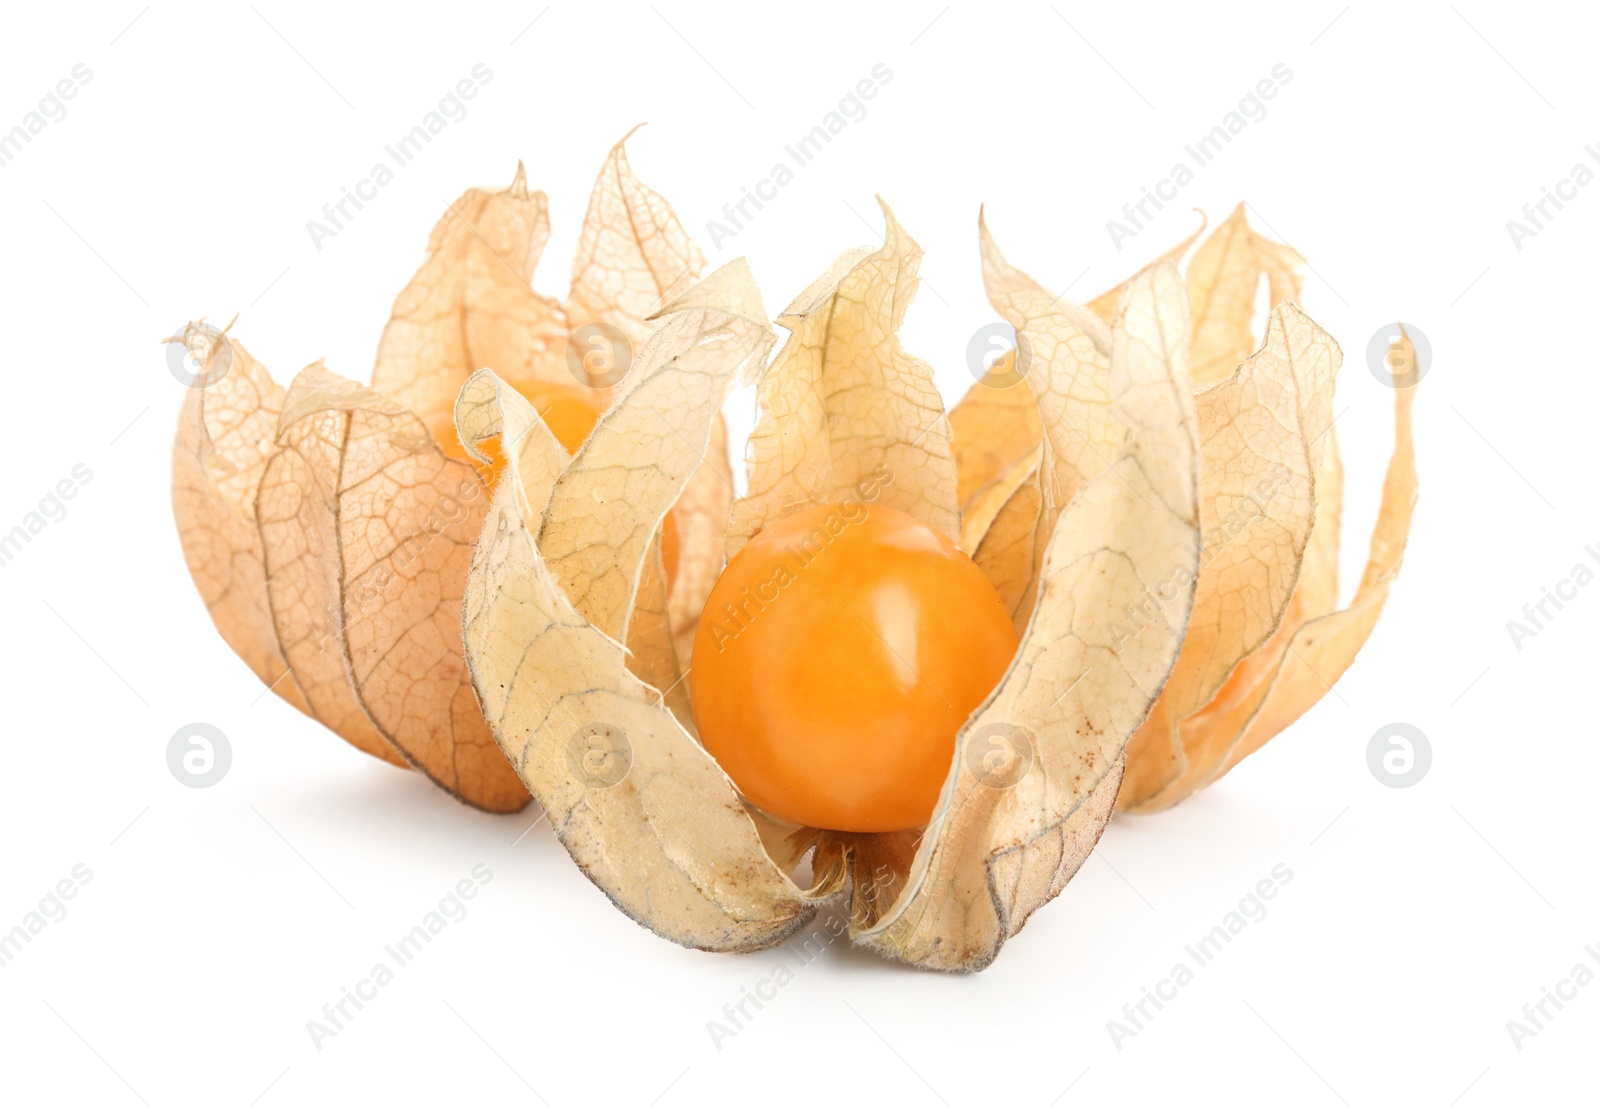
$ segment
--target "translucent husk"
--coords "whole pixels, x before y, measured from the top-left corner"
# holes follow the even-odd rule
[[[496,737],[577,863],[624,911],[652,930],[691,947],[739,951],[772,944],[802,927],[819,901],[846,894],[853,940],[911,964],[945,970],[980,969],[1081,866],[1112,813],[1128,738],[1144,719],[1175,662],[1193,591],[1174,583],[1157,627],[1113,645],[1109,626],[1154,583],[1193,579],[1199,553],[1199,443],[1188,375],[1190,325],[1186,292],[1175,268],[1164,261],[1131,279],[1109,328],[1082,307],[1059,304],[983,241],[993,297],[1019,307],[1034,364],[1024,370],[1044,445],[1026,469],[1039,495],[1008,573],[1022,640],[1008,673],[959,734],[943,794],[927,828],[874,837],[796,828],[753,811],[695,739],[692,724],[642,665],[662,648],[661,633],[639,638],[640,599],[649,596],[658,558],[647,543],[712,437],[714,416],[735,380],[758,377],[760,412],[748,454],[749,494],[733,505],[729,550],[777,517],[859,494],[864,476],[877,476],[875,497],[960,537],[962,502],[1011,466],[1003,449],[969,454],[985,422],[945,416],[926,364],[903,351],[895,335],[913,291],[920,250],[885,208],[885,245],[844,255],[779,317],[791,336],[768,365],[773,336],[743,261],[728,264],[672,303],[589,442],[569,464],[530,407],[487,370],[463,390],[456,415],[463,439],[518,444],[517,459],[494,496],[467,584],[466,645],[474,683]],[[961,480],[954,451],[985,460],[987,479]],[[809,851],[813,881],[803,889],[792,876]],[[1067,415],[1097,432],[1086,444]]]
[[[399,296],[381,339],[370,388],[334,375],[315,362],[283,389],[236,339],[196,322],[178,337],[202,369],[182,408],[173,459],[173,505],[188,565],[220,633],[265,685],[366,753],[420,771],[465,802],[495,812],[519,810],[530,798],[488,731],[467,677],[460,627],[462,589],[490,496],[474,465],[451,456],[429,433],[450,420],[459,390],[476,368],[493,365],[518,381],[560,383],[604,406],[611,392],[568,354],[568,337],[581,325],[610,326],[637,350],[650,330],[644,318],[690,285],[705,261],[664,200],[636,179],[618,142],[602,167],[585,217],[565,303],[535,293],[529,280],[549,233],[546,198],[528,189],[522,166],[505,191],[469,190],[446,210],[430,236],[426,261]],[[690,633],[720,564],[729,501],[725,433],[718,433],[687,485],[679,523],[679,574],[669,598],[664,571],[640,601],[669,642],[647,670],[652,680],[667,681],[677,670],[670,641]]]
[[[194,324],[180,338],[205,369],[185,401],[174,456],[174,507],[192,574],[223,637],[269,687],[367,753],[421,770],[467,802],[499,812],[537,798],[574,860],[629,916],[683,945],[736,952],[771,945],[802,927],[820,902],[844,898],[853,941],[905,962],[940,970],[979,970],[1081,867],[1116,808],[1165,808],[1222,774],[1300,716],[1340,677],[1372,630],[1400,564],[1416,490],[1409,421],[1412,388],[1396,389],[1396,441],[1366,572],[1349,606],[1339,610],[1336,579],[1342,475],[1331,423],[1339,347],[1298,308],[1297,256],[1249,229],[1241,205],[1176,269],[1205,228],[1085,307],[1062,300],[1005,260],[980,217],[980,261],[991,304],[1017,331],[1019,344],[947,414],[927,366],[897,338],[922,253],[885,205],[884,245],[845,253],[777,318],[790,334],[781,349],[742,259],[692,284],[704,261],[663,200],[634,179],[619,142],[595,185],[565,303],[536,294],[527,280],[549,233],[545,201],[518,175],[507,191],[465,193],[435,227],[426,263],[396,301],[369,388],[310,365],[285,390],[232,338]],[[958,734],[944,791],[926,827],[872,836],[794,827],[753,810],[696,740],[683,661],[703,603],[725,559],[768,523],[806,507],[862,496],[879,499],[955,537],[994,584],[1021,637],[1011,668]],[[573,382],[565,344],[578,324],[616,327],[637,353],[621,384],[584,380],[605,414],[571,458],[511,381]],[[721,406],[737,381],[759,387],[746,497],[733,500]],[[508,461],[492,493],[472,463],[449,456],[428,432],[450,416],[470,453]],[[670,590],[660,542],[669,512],[681,529],[680,571]],[[1251,314],[1263,275],[1274,305],[1258,345]]]

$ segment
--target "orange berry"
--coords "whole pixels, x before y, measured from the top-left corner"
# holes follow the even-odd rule
[[[575,386],[534,380],[509,383],[532,403],[563,448],[570,453],[576,453],[600,417],[600,407]],[[470,457],[461,443],[455,426],[453,412],[437,415],[430,423],[430,432],[447,456],[473,462],[489,487],[495,486],[506,463],[500,454],[498,437],[487,438],[479,447],[493,461],[488,466]]]
[[[943,534],[900,510],[853,501],[805,510],[780,520],[759,533],[729,562],[710,594],[694,640],[690,699],[703,744],[750,802],[781,819],[831,830],[880,833],[923,825],[929,820],[950,769],[956,732],[1004,675],[1019,643],[1010,617],[983,572]]]
[[[568,453],[576,454],[600,417],[601,408],[591,396],[575,386],[538,380],[511,383],[536,409],[557,440]],[[452,413],[437,416],[430,425],[430,432],[447,456],[472,462],[491,489],[497,484],[506,462],[499,451],[499,437],[486,438],[478,447],[492,459],[489,466],[471,458],[460,442]],[[679,561],[680,539],[676,513],[668,513],[662,533],[662,550],[669,586],[675,581]]]

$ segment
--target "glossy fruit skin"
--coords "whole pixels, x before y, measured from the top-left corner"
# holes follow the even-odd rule
[[[692,707],[703,744],[748,800],[766,812],[792,822],[836,831],[888,832],[924,825],[930,818],[950,769],[957,730],[1006,673],[1019,641],[1009,615],[982,571],[946,536],[910,515],[887,506],[852,501],[800,511],[769,526],[742,548],[716,582],[696,632],[692,661]]]

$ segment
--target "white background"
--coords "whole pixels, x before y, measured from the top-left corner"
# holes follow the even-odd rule
[[[402,15],[280,0],[203,5],[9,6],[1,33],[0,130],[8,130],[79,62],[94,78],[0,175],[0,297],[6,334],[0,533],[81,462],[94,479],[0,575],[8,720],[0,788],[0,932],[82,862],[94,878],[0,975],[0,1104],[10,1109],[559,1107],[784,1108],[843,1103],[894,1108],[1498,1108],[1591,1105],[1600,988],[1587,987],[1518,1051],[1506,1024],[1600,944],[1596,872],[1595,585],[1518,651],[1505,625],[1600,543],[1594,496],[1596,182],[1517,250],[1505,225],[1600,143],[1592,11],[1528,4],[1181,5],[697,5],[444,7]],[[1403,576],[1371,643],[1332,696],[1221,783],[1158,817],[1117,820],[1076,880],[979,976],[931,976],[834,946],[719,1049],[706,1025],[772,970],[774,955],[718,956],[681,950],[632,924],[575,870],[544,823],[485,816],[354,750],[269,695],[217,637],[185,573],[167,500],[168,448],[181,396],[157,342],[192,317],[224,323],[284,381],[310,360],[365,377],[392,299],[418,263],[432,222],[467,185],[505,186],[520,157],[550,200],[554,233],[536,284],[559,295],[592,179],[610,144],[644,119],[629,153],[717,262],[746,254],[774,314],[843,248],[878,241],[877,191],[926,249],[925,282],[902,334],[953,402],[966,387],[966,340],[990,320],[975,261],[978,204],[1010,257],[1046,284],[1088,299],[1190,232],[1198,205],[1216,221],[1244,198],[1256,223],[1310,258],[1305,305],[1346,348],[1337,406],[1348,471],[1347,584],[1358,575],[1392,438],[1391,396],[1364,367],[1367,337],[1398,316],[1424,331],[1435,353],[1415,411],[1422,496]],[[495,76],[457,122],[319,252],[305,225],[480,61]],[[855,122],[736,238],[713,252],[705,226],[881,61],[894,77]],[[305,1027],[480,861],[494,879],[434,944],[319,1052]],[[1294,79],[1148,229],[1116,251],[1105,226],[1280,62]],[[1106,1025],[1280,862],[1294,873],[1267,912],[1119,1051]],[[216,724],[232,740],[233,768],[213,789],[184,788],[166,770],[168,737],[194,720]],[[1367,771],[1368,738],[1394,720],[1415,724],[1432,741],[1433,767],[1415,788],[1392,790]],[[729,416],[747,430],[751,400],[741,394]]]

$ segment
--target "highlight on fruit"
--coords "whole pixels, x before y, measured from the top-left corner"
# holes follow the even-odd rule
[[[853,942],[921,968],[980,970],[1075,874],[1114,814],[1165,808],[1215,780],[1303,714],[1336,683],[1372,631],[1399,569],[1417,489],[1409,426],[1414,383],[1395,382],[1395,444],[1363,578],[1342,608],[1337,581],[1342,474],[1332,424],[1339,345],[1299,308],[1298,255],[1249,229],[1242,207],[1085,306],[1065,301],[1006,260],[979,214],[978,252],[988,299],[1018,339],[947,412],[928,364],[902,348],[897,332],[916,289],[921,250],[884,204],[884,244],[845,252],[777,316],[782,345],[743,259],[711,271],[664,201],[633,178],[619,142],[596,183],[565,304],[536,295],[526,279],[548,233],[544,199],[518,177],[505,192],[469,191],[436,226],[425,265],[398,299],[368,388],[311,365],[284,391],[228,335],[194,324],[180,338],[205,369],[186,400],[175,457],[175,505],[192,573],[223,637],[272,689],[367,752],[418,768],[471,804],[506,812],[535,797],[577,865],[631,918],[681,945],[722,952],[770,947],[802,928],[823,902],[844,901]],[[720,411],[737,384],[757,391],[743,494],[735,497]],[[1264,278],[1273,308],[1258,325],[1252,311]]]

